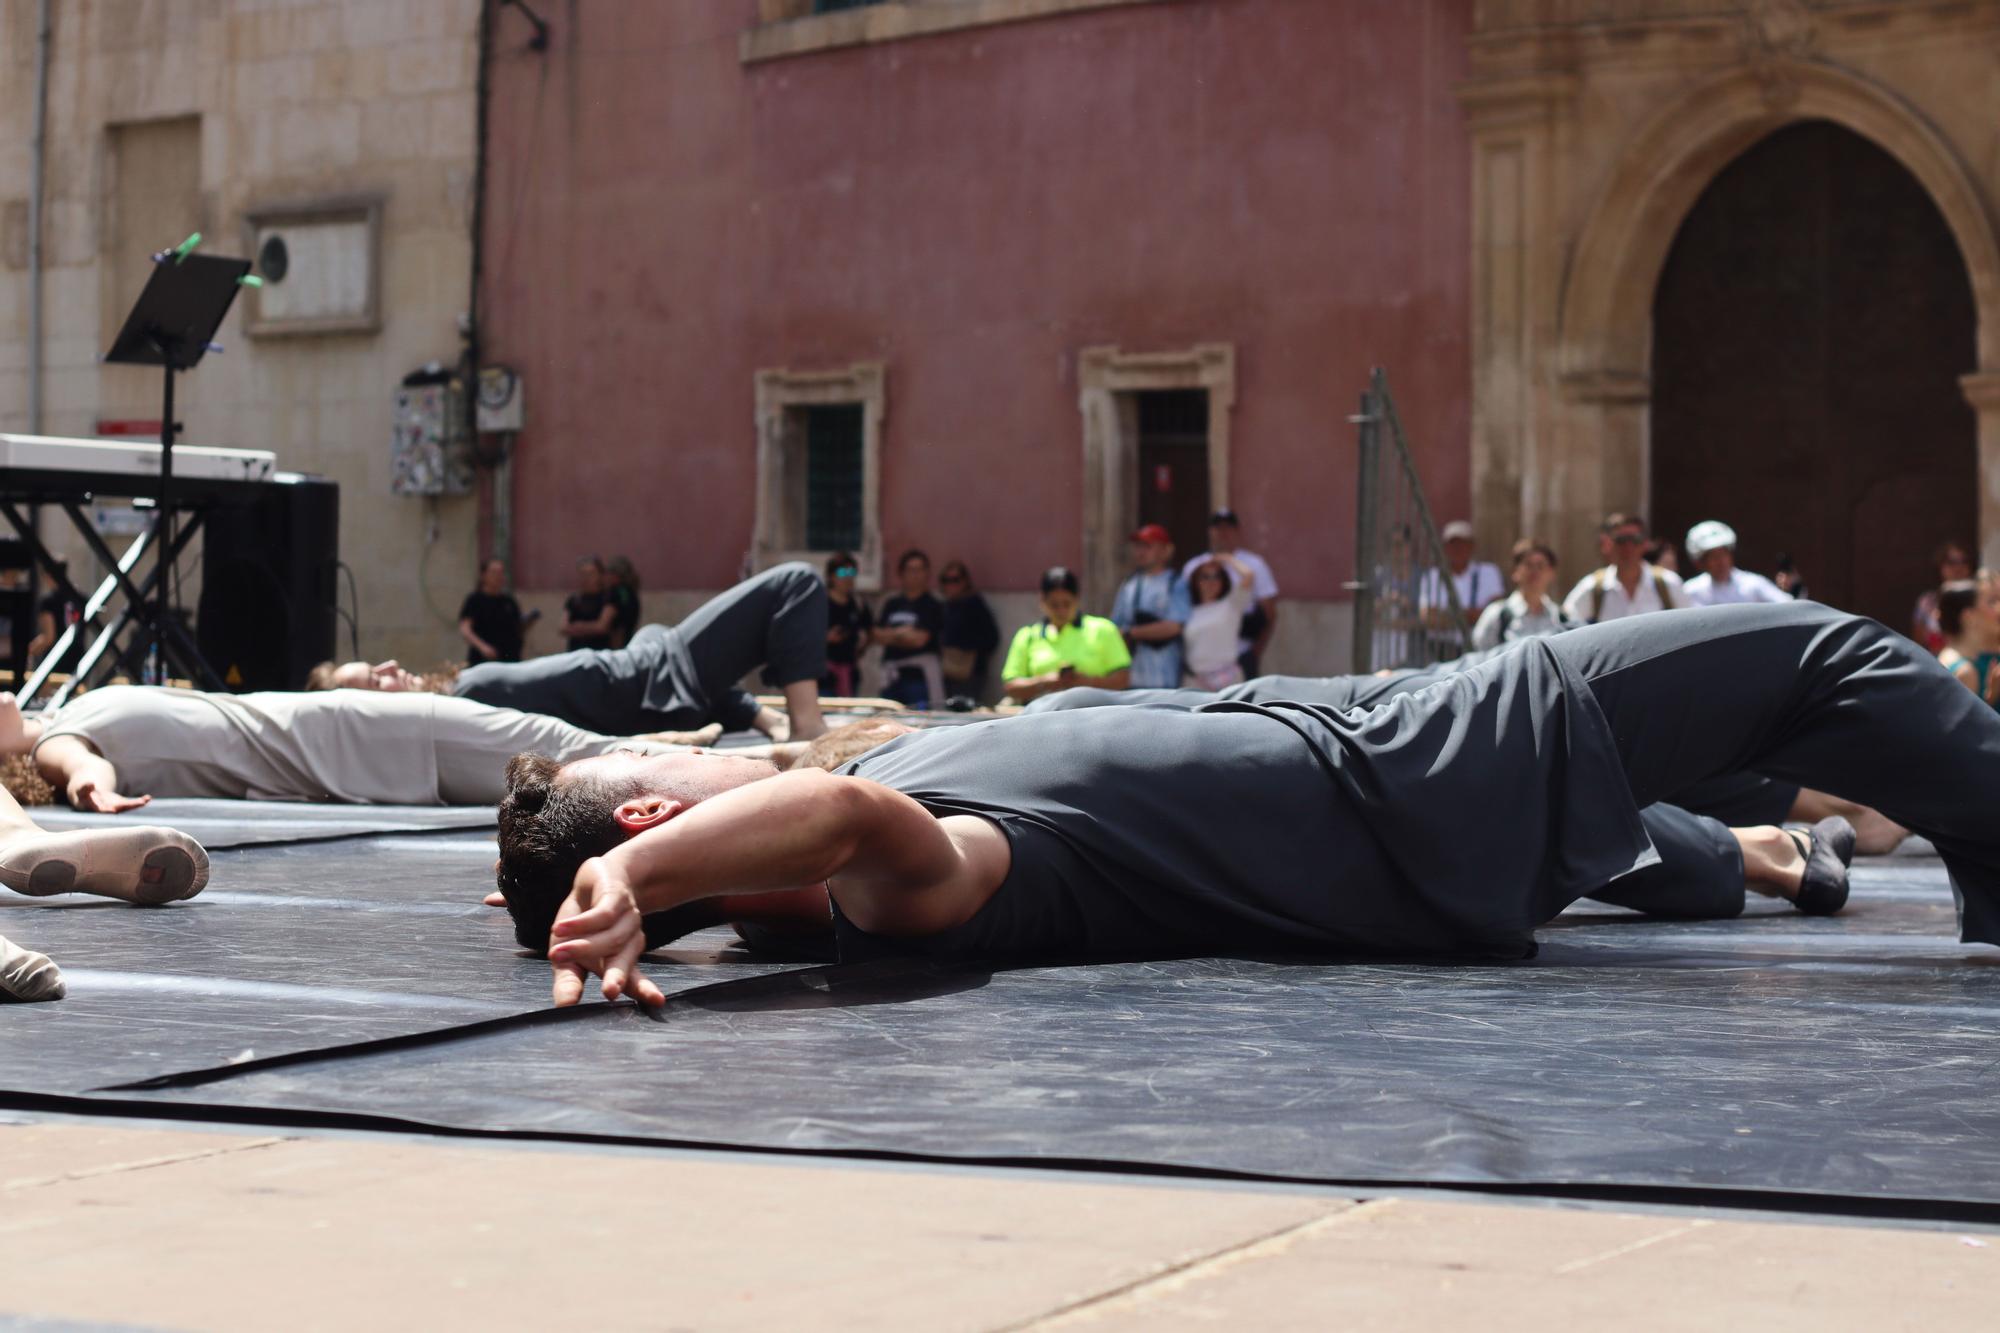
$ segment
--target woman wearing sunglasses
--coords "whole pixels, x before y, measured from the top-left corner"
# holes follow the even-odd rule
[[[828,625],[826,643],[826,670],[820,681],[820,694],[852,698],[856,693],[857,656],[874,626],[873,615],[865,602],[855,592],[855,582],[858,568],[854,555],[839,551],[828,559],[825,568],[828,603]]]

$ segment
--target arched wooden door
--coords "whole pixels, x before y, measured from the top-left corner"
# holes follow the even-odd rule
[[[1660,278],[1654,308],[1649,517],[1660,534],[1679,541],[1694,522],[1719,517],[1737,530],[1739,564],[1768,575],[1781,554],[1793,557],[1817,599],[1903,627],[1911,601],[1933,576],[1927,554],[1942,538],[1974,541],[1979,489],[1975,419],[1957,380],[1975,367],[1975,309],[1966,267],[1944,218],[1914,176],[1870,140],[1829,122],[1805,122],[1770,134],[1721,171],[1683,222]]]

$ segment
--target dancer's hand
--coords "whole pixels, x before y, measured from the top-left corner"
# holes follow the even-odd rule
[[[665,1004],[665,994],[638,970],[637,964],[646,947],[642,915],[630,885],[604,858],[591,858],[579,868],[571,893],[559,910],[551,933],[550,962],[554,973],[553,1000],[559,1008],[579,1002],[588,974],[601,976],[604,999],[613,1001],[628,993],[649,1006]]]
[[[152,797],[148,795],[133,797],[125,796],[90,778],[80,777],[69,783],[68,792],[69,803],[73,809],[90,812],[116,814],[140,808],[150,803]]]

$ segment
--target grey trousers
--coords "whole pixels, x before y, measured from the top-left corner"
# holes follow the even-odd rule
[[[556,717],[587,730],[612,735],[694,729],[718,721],[729,731],[749,728],[757,712],[756,700],[736,683],[762,666],[766,682],[780,686],[817,679],[824,671],[828,601],[818,573],[808,563],[792,562],[769,569],[710,600],[676,626],[645,625],[624,649],[575,651],[513,663],[490,662],[467,668],[457,679],[452,693],[478,702]]]

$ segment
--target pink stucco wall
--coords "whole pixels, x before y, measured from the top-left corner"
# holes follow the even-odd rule
[[[581,551],[632,553],[652,589],[718,587],[734,578],[750,541],[754,498],[753,372],[764,367],[819,369],[878,359],[889,367],[882,499],[886,550],[917,544],[968,560],[988,588],[1028,588],[1043,565],[1082,557],[1076,351],[1103,343],[1138,352],[1230,341],[1238,353],[1232,499],[1291,596],[1338,598],[1353,561],[1353,405],[1372,363],[1388,365],[1441,520],[1468,507],[1468,145],[1452,86],[1462,75],[1471,0],[1171,0],[745,66],[736,51],[756,0],[571,0],[540,6],[555,28],[547,54],[528,53],[518,15],[501,10],[493,82],[484,321],[488,356],[525,372],[530,426],[518,442],[514,554],[523,587],[560,587]]]

